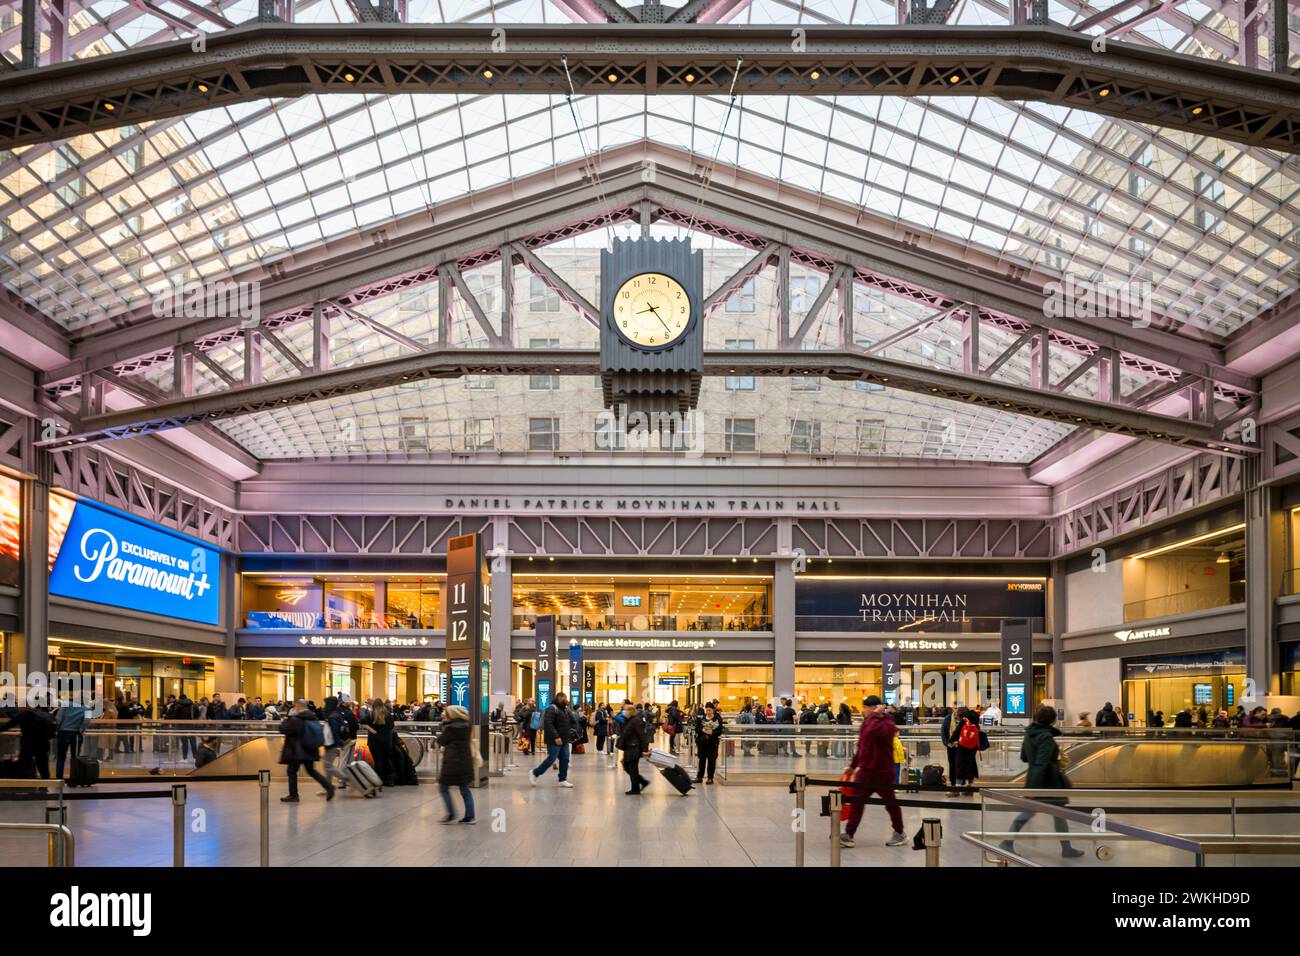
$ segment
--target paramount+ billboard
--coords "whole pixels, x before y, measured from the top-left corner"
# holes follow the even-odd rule
[[[88,501],[50,495],[50,594],[203,624],[220,624],[220,552],[201,542]]]

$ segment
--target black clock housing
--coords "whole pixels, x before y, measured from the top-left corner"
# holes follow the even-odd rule
[[[615,239],[612,249],[602,251],[600,284],[601,296],[601,372],[603,398],[606,409],[626,404],[629,412],[662,413],[683,413],[697,407],[702,373],[703,351],[703,253],[692,249],[688,239]],[[630,278],[643,273],[661,273],[679,282],[690,300],[690,316],[685,332],[668,346],[644,347],[622,336],[614,318],[615,292]]]

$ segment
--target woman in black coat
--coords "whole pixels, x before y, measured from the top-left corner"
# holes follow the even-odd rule
[[[376,699],[371,709],[370,719],[362,725],[368,732],[368,747],[376,773],[385,786],[396,786],[396,773],[392,753],[395,728],[395,718],[390,710],[382,700]]]
[[[978,718],[972,711],[964,709],[956,713],[951,725],[950,738],[953,744],[950,750],[950,761],[953,767],[953,786],[973,786],[978,774],[978,749],[961,745],[960,740],[963,729],[968,723],[978,735]]]
[[[442,750],[441,767],[438,780],[439,790],[447,807],[447,815],[442,822],[446,824],[457,822],[455,808],[450,793],[450,787],[458,787],[466,809],[459,823],[476,824],[473,798],[469,786],[474,778],[475,771],[468,714],[465,708],[453,705],[445,710],[442,730],[436,741]]]

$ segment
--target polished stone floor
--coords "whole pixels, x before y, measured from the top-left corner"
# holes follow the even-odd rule
[[[476,792],[478,826],[441,826],[445,810],[435,784],[392,789],[371,800],[344,792],[327,804],[314,783],[305,780],[299,805],[283,805],[284,782],[273,783],[270,836],[272,865],[497,865],[786,866],[794,864],[793,796],[780,786],[713,785],[680,796],[655,772],[652,786],[640,797],[624,796],[626,776],[598,754],[576,755],[571,771],[574,789],[558,788],[554,770],[536,787],[526,778],[534,758],[518,756],[518,766]],[[68,815],[77,840],[78,866],[168,866],[172,861],[171,807],[167,799],[75,801]],[[190,830],[185,841],[188,866],[258,864],[258,786],[252,783],[192,783],[189,787]],[[944,822],[943,865],[979,866],[979,852],[959,838],[960,831],[978,829],[980,818],[976,797],[946,799],[942,810],[904,809],[908,835],[918,830],[922,816],[937,816]],[[855,848],[843,850],[844,866],[924,866],[924,854],[905,847],[885,848],[890,829],[883,807],[868,807]],[[0,865],[44,864],[44,837],[0,834]],[[818,815],[819,799],[810,792],[806,857],[808,867],[829,863],[829,820]],[[41,820],[41,804],[0,804],[0,820]],[[1059,863],[1054,840],[1034,844],[1044,862]],[[1185,865],[1173,856],[1154,860],[1149,854],[1130,863]],[[1092,854],[1070,865],[1102,865]],[[116,793],[136,784],[98,788]],[[1047,830],[1049,825],[1041,819],[1033,828]]]

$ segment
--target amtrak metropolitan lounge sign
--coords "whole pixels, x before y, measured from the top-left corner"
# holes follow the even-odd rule
[[[49,591],[54,595],[210,625],[220,624],[220,552],[197,541],[78,500],[73,507],[50,572]],[[51,535],[57,535],[58,529],[52,526]]]

